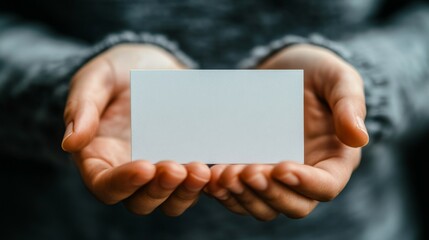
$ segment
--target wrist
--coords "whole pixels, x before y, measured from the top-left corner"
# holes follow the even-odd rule
[[[171,53],[165,49],[157,45],[148,43],[122,43],[113,47],[101,55],[104,58],[109,61],[111,65],[116,66],[120,66],[124,63],[128,63],[127,65],[135,68],[150,69],[158,68],[173,69],[183,69],[188,67],[175,56]]]

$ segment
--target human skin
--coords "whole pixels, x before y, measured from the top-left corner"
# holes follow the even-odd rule
[[[120,44],[106,51],[93,59],[82,67],[72,78],[67,102],[64,113],[64,118],[66,129],[61,147],[66,151],[72,153],[73,158],[88,189],[101,201],[107,204],[115,204],[121,202],[133,213],[146,216],[159,207],[165,214],[172,216],[180,215],[196,201],[202,189],[210,179],[210,171],[206,164],[193,162],[185,165],[181,165],[172,161],[164,161],[154,164],[144,160],[131,161],[130,152],[130,110],[129,69],[184,69],[183,65],[167,52],[159,47],[141,44]]]
[[[312,45],[301,44],[291,46],[282,50],[260,65],[258,69],[304,69],[304,100],[305,104],[304,137],[305,141],[304,164],[287,161],[271,165],[216,165],[211,168],[212,173],[210,182],[204,190],[209,194],[216,197],[224,206],[233,212],[240,214],[250,215],[260,220],[266,221],[275,219],[280,213],[292,218],[303,218],[310,214],[320,201],[329,201],[335,198],[345,187],[353,172],[359,166],[361,155],[361,148],[368,143],[369,137],[364,122],[366,112],[363,83],[362,79],[355,69],[332,52],[326,49]]]
[[[130,162],[130,147],[129,70],[134,68],[147,69],[180,69],[184,68],[174,57],[158,47],[134,44],[125,44],[116,46],[95,58],[80,69],[73,77],[64,116],[66,128],[62,145],[64,150],[71,152],[84,181],[89,189],[98,199],[107,204],[115,204],[122,201],[131,212],[141,215],[148,215],[157,208],[161,208],[168,216],[179,216],[196,201],[203,188],[207,194],[215,197],[232,212],[251,215],[260,220],[273,220],[279,213],[294,218],[301,218],[310,214],[319,201],[329,201],[336,197],[346,185],[353,171],[359,165],[361,149],[369,140],[363,120],[366,113],[363,83],[357,71],[333,53],[325,49],[310,45],[295,45],[282,50],[260,65],[259,69],[304,69],[305,124],[305,165],[287,161],[272,165],[216,165],[209,169],[205,164],[197,163],[181,165],[171,161],[164,161],[154,165],[144,160]]]

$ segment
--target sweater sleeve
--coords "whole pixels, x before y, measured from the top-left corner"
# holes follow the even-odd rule
[[[289,35],[271,42],[269,45],[255,47],[250,55],[240,63],[240,68],[253,68],[276,52],[292,44],[307,43],[327,48],[334,52],[356,68],[364,80],[367,110],[366,124],[371,138],[370,145],[384,139],[415,138],[429,129],[429,108],[427,104],[429,97],[429,3],[417,3],[403,10],[384,23],[361,31],[343,38],[330,40],[317,33],[307,37]]]
[[[60,146],[62,135],[64,130],[63,121],[63,111],[68,90],[69,81],[72,75],[84,64],[96,55],[117,44],[129,42],[152,44],[162,47],[174,55],[180,61],[191,68],[197,65],[178,48],[176,44],[161,35],[146,33],[134,33],[129,31],[110,34],[93,46],[76,39],[57,34],[44,25],[23,20],[16,16],[0,13],[0,148],[0,154],[20,159],[29,159],[46,161],[58,159],[62,153]]]

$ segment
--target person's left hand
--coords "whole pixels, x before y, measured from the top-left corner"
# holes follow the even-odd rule
[[[361,77],[355,69],[332,52],[322,48],[310,45],[294,45],[283,50],[276,54],[261,65],[260,69],[304,69],[304,106],[305,120],[304,124],[305,154],[305,164],[299,164],[288,160],[275,165],[216,165],[211,168],[212,173],[210,183],[205,189],[206,193],[215,197],[227,208],[233,212],[240,214],[249,214],[260,220],[272,220],[280,213],[292,218],[302,218],[311,213],[319,201],[328,201],[334,199],[344,188],[360,161],[362,147],[368,143],[369,139],[363,120],[366,114],[363,84]]]

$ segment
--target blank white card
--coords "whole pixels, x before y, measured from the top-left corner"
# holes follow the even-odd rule
[[[303,70],[131,70],[131,108],[132,160],[144,159],[155,163],[162,160],[172,160],[182,163],[197,161],[213,164],[228,163],[232,164],[263,163],[274,163],[285,160],[304,162]]]

